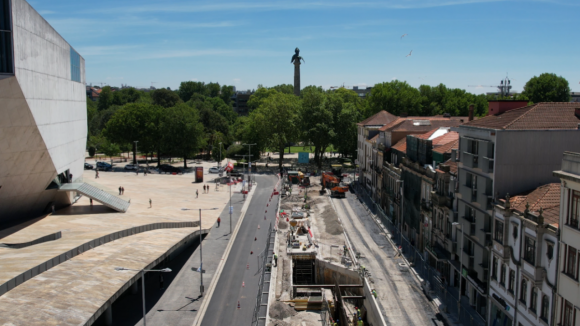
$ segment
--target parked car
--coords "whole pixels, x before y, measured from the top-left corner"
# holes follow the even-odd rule
[[[93,169],[93,165],[92,165],[88,163],[84,163],[84,169]]]
[[[129,164],[125,165],[124,169],[127,170],[137,170],[137,168],[138,166],[134,164]]]
[[[208,171],[210,172],[208,173],[219,173],[223,172],[223,169],[220,168],[216,166],[212,167],[210,167]]]
[[[161,172],[174,173],[181,173],[181,170],[178,168],[168,164],[162,164],[164,165],[160,165],[159,170]]]
[[[97,169],[102,170],[106,170],[104,171],[111,170],[112,170],[112,165],[108,163],[104,162],[97,162],[96,167],[97,165]]]
[[[242,176],[242,173],[239,171],[235,169],[233,169],[230,173],[229,171],[229,175],[233,177],[238,177]]]

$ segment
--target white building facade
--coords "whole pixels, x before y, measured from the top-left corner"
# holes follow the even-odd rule
[[[87,126],[84,59],[24,0],[0,0],[0,223],[31,216],[37,216],[49,210],[53,206],[60,207],[71,203],[71,199],[66,192],[57,192],[60,184],[78,180],[82,177],[87,135]]]
[[[580,218],[580,153],[565,152],[561,170],[553,173],[561,179],[561,206],[559,224],[560,222],[560,249],[559,259],[557,293],[554,312],[555,316],[554,320],[555,324],[565,326],[575,326],[580,325],[580,313],[578,312],[580,305],[580,294],[579,271],[580,230],[578,222]]]

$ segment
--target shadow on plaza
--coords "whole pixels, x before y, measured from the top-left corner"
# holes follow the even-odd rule
[[[155,306],[178,274],[198,247],[200,241],[193,241],[191,245],[169,262],[162,262],[153,269],[169,268],[173,271],[169,273],[145,273],[146,299],[146,307],[147,313]],[[137,279],[138,289],[137,293],[132,293],[131,287],[125,291],[113,304],[113,325],[118,326],[127,326],[142,325],[143,310],[142,303],[141,279]],[[170,309],[159,310],[159,312],[176,313],[186,313],[195,312],[196,310],[188,307],[201,298],[186,297],[188,304],[174,307]],[[96,321],[93,325],[100,326],[106,326],[104,313]],[[163,274],[163,289],[161,287],[159,274]]]

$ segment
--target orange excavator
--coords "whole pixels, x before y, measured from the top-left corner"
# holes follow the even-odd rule
[[[326,188],[331,190],[331,197],[344,198],[346,193],[348,190],[348,186],[343,185],[338,177],[337,177],[332,174],[323,171],[322,176],[322,182],[323,188],[321,192]]]

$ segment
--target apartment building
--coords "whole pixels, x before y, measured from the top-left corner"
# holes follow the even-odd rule
[[[489,324],[512,326],[552,325],[552,310],[556,289],[558,246],[558,232],[560,208],[561,183],[551,183],[539,187],[530,192],[503,199],[495,206],[493,222],[493,238],[489,294],[490,313],[488,317]]]
[[[580,150],[580,110],[575,103],[540,103],[519,108],[513,108],[514,104],[501,101],[498,103],[490,102],[490,113],[492,105],[497,105],[497,110],[482,119],[474,120],[455,128],[459,134],[458,193],[458,225],[464,237],[463,250],[458,249],[457,254],[461,256],[462,265],[459,270],[466,285],[462,291],[483,318],[488,317],[487,300],[488,293],[487,289],[491,266],[490,255],[494,217],[494,202],[499,198],[505,198],[508,193],[514,194],[523,193],[544,184],[557,182],[559,178],[552,176],[552,171],[559,169],[561,152]]]
[[[580,325],[580,313],[577,312],[580,306],[579,260],[580,240],[580,226],[578,222],[580,218],[580,154],[577,150],[575,153],[565,151],[560,170],[554,172],[554,176],[560,178],[561,182],[561,192],[560,196],[561,206],[559,217],[560,235],[560,243],[558,270],[557,293],[554,302],[554,317],[553,322],[549,325],[575,326]]]
[[[357,163],[360,169],[359,182],[363,184],[366,189],[370,191],[372,187],[373,182],[372,163],[376,164],[377,160],[376,157],[377,149],[373,147],[372,139],[379,135],[379,129],[397,119],[397,117],[383,110],[357,124],[358,135],[357,136]]]

